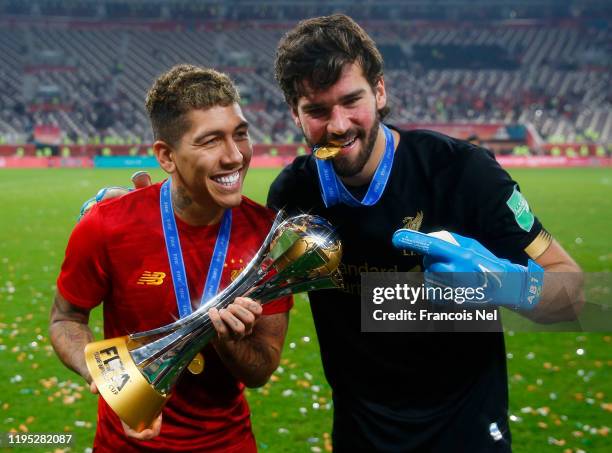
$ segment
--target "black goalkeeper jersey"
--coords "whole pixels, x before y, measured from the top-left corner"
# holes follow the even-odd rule
[[[447,448],[440,439],[450,436],[464,446],[456,451],[479,451],[509,448],[507,381],[503,333],[361,333],[360,299],[360,273],[365,272],[421,271],[422,256],[393,248],[391,237],[398,228],[407,227],[426,233],[443,229],[476,239],[499,257],[525,265],[528,257],[525,251],[542,231],[542,226],[529,209],[516,184],[487,150],[431,131],[401,131],[389,180],[381,199],[372,207],[351,207],[339,204],[326,209],[321,197],[315,161],[312,155],[299,157],[281,172],[270,188],[267,205],[277,210],[283,208],[292,213],[303,212],[322,215],[336,227],[343,242],[342,271],[345,283],[345,290],[322,290],[309,293],[312,312],[318,336],[324,370],[334,394],[334,446],[337,451],[356,449],[383,451],[442,451]],[[504,437],[501,441],[488,433],[491,423],[495,423]],[[348,188],[360,199],[368,187]],[[483,437],[474,441],[480,431]]]

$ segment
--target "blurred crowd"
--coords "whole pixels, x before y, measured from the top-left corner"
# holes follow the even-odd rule
[[[252,124],[252,139],[260,143],[293,143],[303,141],[275,84],[272,70],[274,46],[288,25],[284,21],[331,12],[339,6],[357,19],[369,17],[366,24],[385,56],[385,78],[390,98],[391,124],[472,122],[476,123],[532,124],[545,142],[612,142],[611,33],[607,24],[585,20],[594,10],[570,10],[554,1],[544,13],[548,20],[571,16],[572,22],[557,26],[553,23],[514,26],[493,21],[503,8],[473,18],[467,26],[458,15],[453,21],[406,23],[388,18],[425,16],[432,11],[426,2],[391,2],[384,7],[371,1],[331,2],[305,1],[290,9],[281,2],[196,2],[46,1],[0,1],[0,11],[11,18],[0,31],[0,144],[33,142],[37,125],[57,126],[62,132],[63,144],[141,144],[153,140],[143,105],[147,87],[156,75],[175,64],[185,62],[213,66],[229,73],[241,91],[245,113]],[[99,22],[48,23],[37,18],[52,16],[96,17]],[[517,2],[512,18],[530,17],[533,11],[522,2]],[[121,18],[142,20],[142,26],[120,25],[112,20]],[[222,26],[220,20],[239,21]]]

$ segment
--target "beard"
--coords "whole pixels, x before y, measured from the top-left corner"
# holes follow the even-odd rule
[[[377,137],[380,122],[376,114],[376,118],[370,130],[366,132],[365,130],[360,128],[357,132],[357,138],[361,141],[362,145],[357,154],[352,160],[349,160],[349,156],[340,156],[332,160],[334,169],[337,175],[343,177],[351,177],[360,173],[368,161],[372,153]]]
[[[322,146],[331,142],[339,142],[346,141],[345,138],[354,137],[362,142],[362,146],[354,157],[350,156],[338,156],[332,160],[333,167],[337,175],[343,177],[349,177],[354,176],[361,172],[368,161],[373,150],[377,137],[380,121],[379,116],[376,115],[373,125],[368,131],[362,128],[353,129],[348,131],[342,136],[327,137],[319,146]],[[314,147],[317,143],[312,142],[304,133],[304,135],[309,146]]]

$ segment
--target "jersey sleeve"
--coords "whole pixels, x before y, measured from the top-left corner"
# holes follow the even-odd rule
[[[91,309],[100,304],[110,288],[108,270],[108,260],[104,246],[104,237],[102,225],[102,219],[99,206],[94,206],[90,212],[81,219],[72,232],[67,245],[65,256],[57,282],[57,287],[60,294],[70,303],[85,309]]]
[[[292,308],[294,303],[293,296],[287,296],[271,301],[263,305],[263,315],[269,315],[287,312]]]
[[[459,194],[458,201],[466,205],[465,213],[475,228],[476,237],[496,255],[518,263],[526,263],[527,258],[535,259],[545,251],[552,239],[533,212],[519,186],[499,164],[491,153],[481,148],[470,147],[466,165],[457,190]]]

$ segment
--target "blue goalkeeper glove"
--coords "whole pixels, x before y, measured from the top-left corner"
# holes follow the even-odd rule
[[[544,269],[531,259],[525,267],[497,257],[476,240],[445,231],[427,234],[407,229],[400,229],[394,233],[392,241],[396,248],[413,251],[424,255],[423,264],[425,271],[425,285],[430,286],[458,288],[482,288],[484,299],[473,301],[479,304],[490,304],[524,310],[531,310],[539,303],[544,277]]]
[[[81,207],[78,219],[79,220],[96,204],[104,200],[118,197],[137,189],[151,185],[151,179],[149,173],[145,171],[138,171],[131,176],[131,180],[134,185],[134,188],[130,188],[117,186],[106,187],[99,190],[95,196],[85,201]]]

